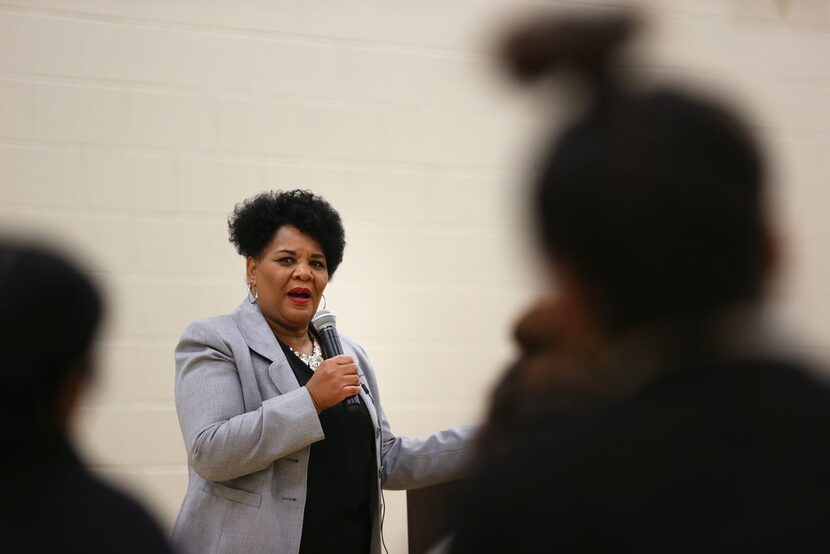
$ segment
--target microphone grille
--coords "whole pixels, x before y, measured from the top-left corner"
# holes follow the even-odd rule
[[[313,316],[311,323],[316,332],[320,332],[325,329],[336,326],[336,316],[331,312],[325,309],[321,309]]]

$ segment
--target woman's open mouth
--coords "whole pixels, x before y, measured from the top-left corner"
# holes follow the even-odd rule
[[[302,305],[303,304],[307,304],[311,299],[311,290],[306,288],[299,287],[295,287],[288,292],[287,295],[290,301],[293,303]]]

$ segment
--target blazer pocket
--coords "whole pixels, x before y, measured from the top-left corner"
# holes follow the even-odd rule
[[[203,491],[207,493],[227,500],[256,508],[260,508],[261,496],[258,494],[234,488],[215,482],[210,482],[206,481],[203,486]]]

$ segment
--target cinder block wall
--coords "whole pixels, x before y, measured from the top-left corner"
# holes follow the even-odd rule
[[[490,32],[519,8],[538,4],[600,8],[619,3],[594,1],[535,3],[479,0],[225,1],[7,0],[0,2],[0,220],[5,231],[36,232],[82,256],[110,295],[110,318],[101,343],[100,375],[78,418],[77,435],[92,468],[138,494],[167,528],[171,527],[185,488],[186,460],[173,405],[173,348],[180,332],[192,320],[232,310],[244,297],[243,263],[226,240],[226,218],[235,203],[263,189],[305,187],[325,195],[344,216],[348,241],[345,261],[326,297],[344,332],[363,343],[375,362],[387,412],[397,433],[415,435],[479,419],[489,385],[510,357],[509,326],[543,281],[525,225],[523,187],[532,139],[538,134],[537,106],[496,79],[489,60]],[[830,4],[821,0],[646,0],[653,35],[645,42],[653,61],[641,69],[645,76],[712,83],[752,114],[775,162],[774,181],[790,267],[777,294],[779,311],[796,325],[805,348],[822,354],[830,337],[830,229],[826,186],[830,108],[825,89],[830,85]],[[386,538],[391,553],[406,552],[404,494],[389,493]]]

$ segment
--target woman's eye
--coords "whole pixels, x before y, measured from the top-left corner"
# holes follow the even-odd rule
[[[282,257],[284,258],[280,258],[276,261],[284,265],[289,265],[293,264],[295,258],[291,257]]]
[[[323,262],[317,261],[312,261],[310,265],[318,269],[325,269],[325,265]]]

